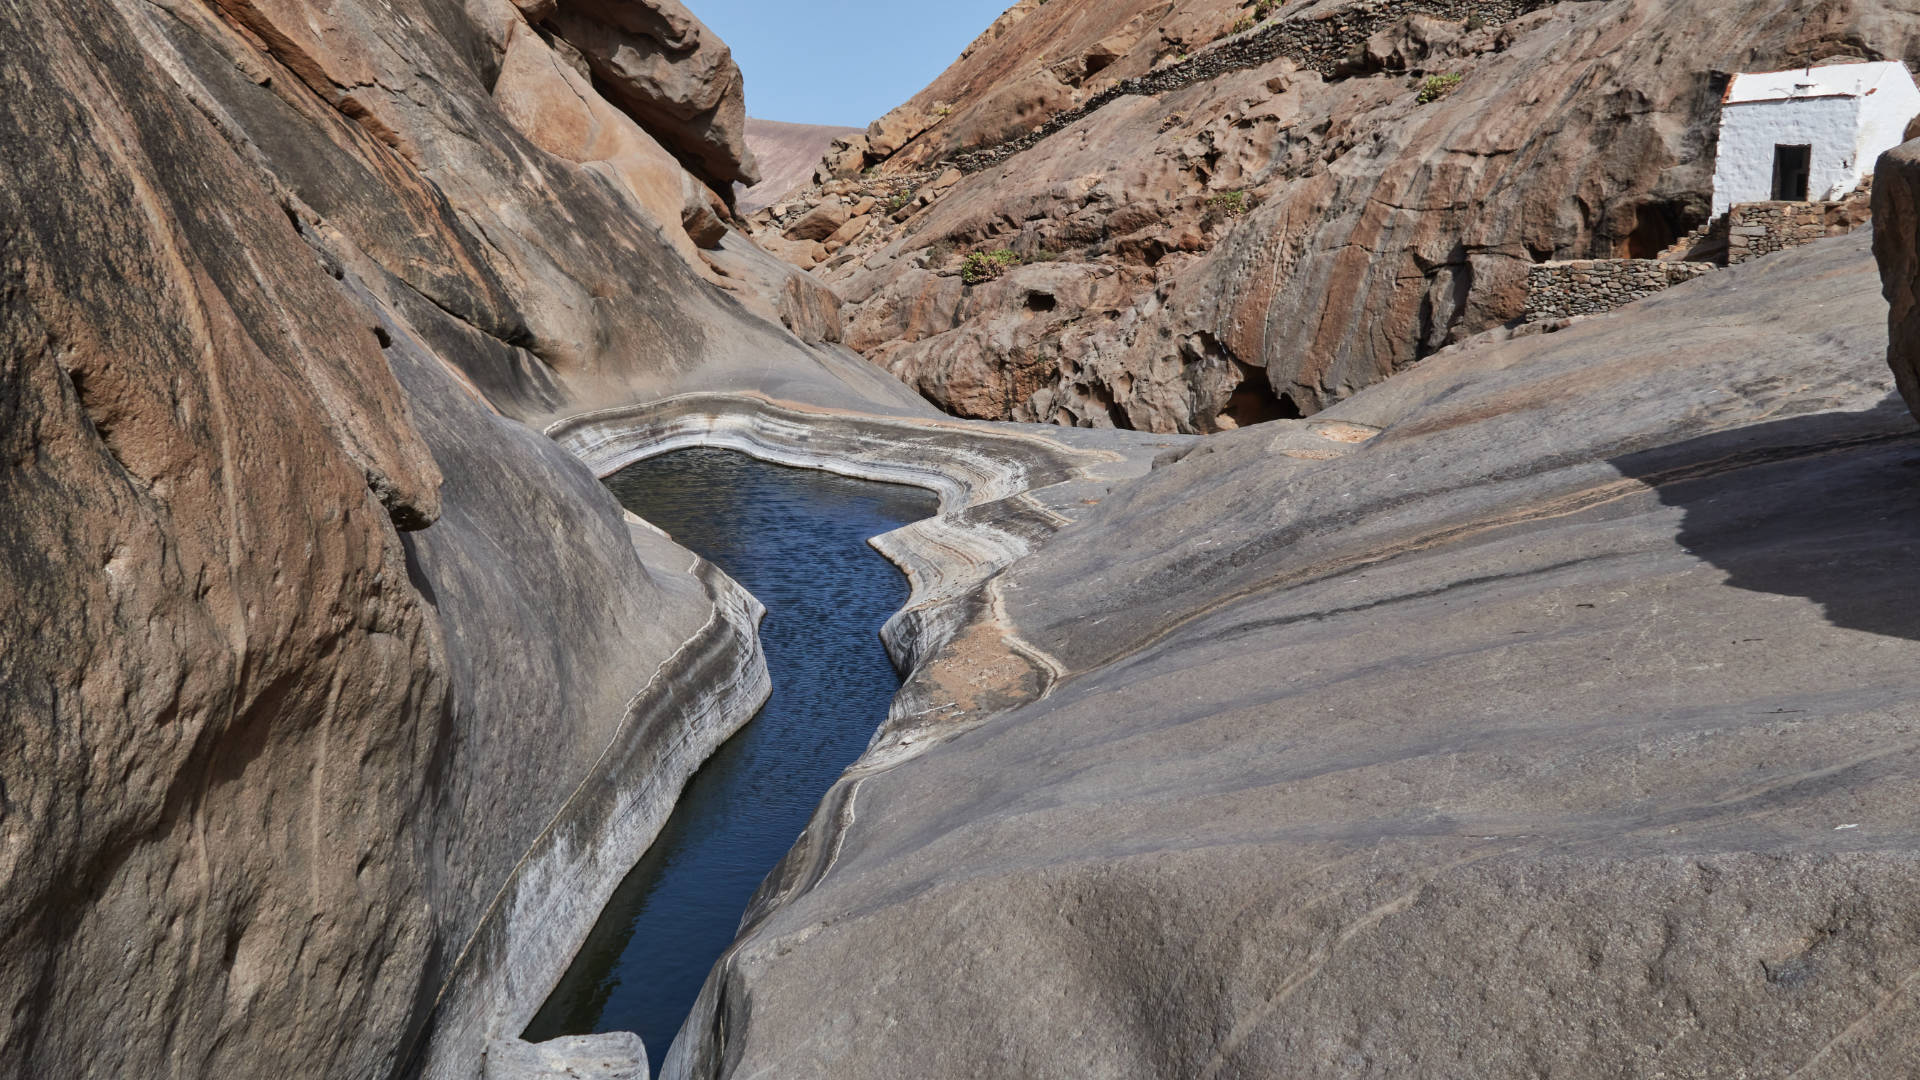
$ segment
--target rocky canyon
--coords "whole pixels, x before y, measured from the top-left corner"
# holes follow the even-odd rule
[[[1558,260],[1690,257],[1709,243],[1721,104],[1733,74],[1920,58],[1917,0],[1019,0],[920,94],[864,129],[752,120],[754,76],[683,0],[0,0],[0,1076],[59,1077],[645,1078],[647,1048],[617,1032],[531,1045],[521,1037],[695,772],[769,697],[759,597],[616,501],[600,481],[640,459],[697,445],[931,491],[939,514],[873,539],[911,590],[880,634],[904,684],[867,746],[760,888],[664,1061],[668,1078],[1910,1077],[1920,1031],[1920,502],[1920,141],[1878,159],[1863,227],[1692,278],[1602,315],[1528,320],[1529,273]]]
[[[1017,5],[927,89],[823,161],[817,184],[755,219],[764,245],[829,282],[848,304],[848,343],[957,416],[1202,434],[1321,410],[1437,351],[1523,314],[1527,267],[1546,259],[1652,257],[1708,219],[1720,102],[1731,72],[1913,54],[1912,10],[1905,4],[1560,3],[1427,0],[1243,4],[1222,0],[1122,3],[1030,0]]]

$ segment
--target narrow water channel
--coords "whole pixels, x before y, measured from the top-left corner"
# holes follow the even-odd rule
[[[877,637],[880,626],[908,599],[907,582],[866,540],[937,512],[936,497],[920,489],[848,479],[821,472],[775,466],[724,450],[689,450],[641,462],[606,481],[621,502],[733,576],[769,609],[761,631],[772,678],[772,696],[762,712],[695,775],[661,835],[618,890],[567,975],[524,1035],[530,1041],[612,1031],[636,1031],[645,1041],[656,1076],[710,969],[731,943],[754,890],[796,840],[823,794],[864,750],[901,683]]]

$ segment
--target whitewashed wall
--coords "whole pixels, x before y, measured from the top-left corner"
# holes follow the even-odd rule
[[[1920,91],[1911,80],[1896,74],[1883,80],[1875,93],[1863,99],[1855,156],[1861,172],[1872,173],[1879,156],[1905,142],[1905,128],[1920,112]]]
[[[1774,158],[1776,145],[1812,145],[1810,195],[1814,199],[1847,192],[1856,186],[1877,155],[1862,159],[1860,116],[1862,98],[1836,96],[1805,99],[1728,104],[1723,111],[1715,177],[1714,212],[1716,218],[1737,203],[1771,200]]]

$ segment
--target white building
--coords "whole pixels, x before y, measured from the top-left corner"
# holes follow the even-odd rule
[[[1903,62],[1838,65],[1734,76],[1726,92],[1720,130],[1713,212],[1716,218],[1735,204],[1764,201],[1826,201],[1845,197],[1857,187],[1882,153],[1902,143],[1908,122],[1920,113],[1920,91]]]

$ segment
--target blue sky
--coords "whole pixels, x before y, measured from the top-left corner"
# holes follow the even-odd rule
[[[1011,4],[1013,0],[790,0],[684,0],[689,8],[728,43],[745,75],[749,114],[766,119],[863,127],[926,86]]]

